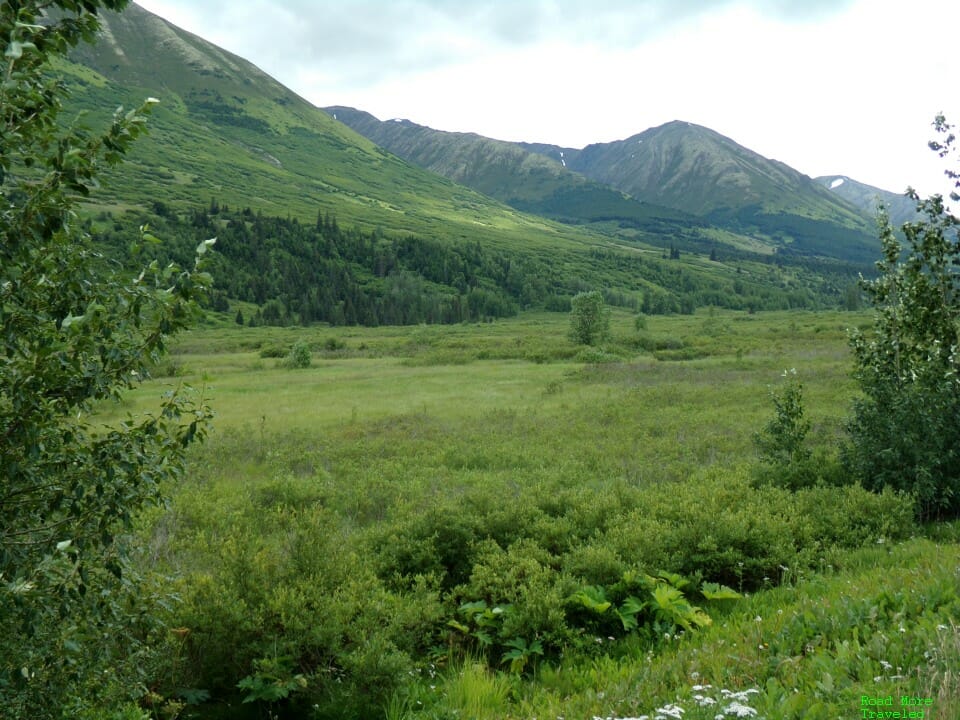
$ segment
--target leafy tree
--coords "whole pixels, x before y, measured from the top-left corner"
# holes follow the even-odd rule
[[[906,246],[902,247],[885,213],[880,216],[880,234],[883,252],[877,280],[863,283],[864,291],[875,309],[873,332],[853,334],[851,342],[855,360],[855,377],[864,396],[856,402],[849,426],[851,443],[846,456],[852,469],[865,486],[875,489],[887,486],[916,494],[921,517],[960,513],[960,332],[960,246],[957,239],[958,219],[947,211],[939,194],[922,201],[910,191],[925,219],[907,223],[902,228]],[[943,143],[930,143],[943,157],[951,153],[954,137],[942,116],[934,125],[946,137]],[[956,180],[956,174],[949,170],[947,174]]]
[[[100,10],[121,10],[128,0],[11,0],[0,4],[0,42],[4,48],[0,109],[0,706],[5,717],[43,718],[81,715],[87,706],[118,705],[114,690],[136,691],[135,683],[122,670],[133,666],[139,641],[129,624],[136,595],[124,558],[124,534],[138,510],[159,498],[162,483],[182,471],[186,446],[203,435],[208,411],[174,390],[165,395],[157,413],[104,428],[91,415],[97,402],[118,398],[123,390],[142,382],[165,349],[166,338],[186,326],[198,310],[195,300],[211,280],[204,272],[153,263],[135,277],[108,262],[85,235],[76,212],[76,199],[89,195],[103,166],[119,162],[130,144],[144,129],[144,109],[116,113],[107,131],[97,134],[78,126],[64,127],[58,118],[65,89],[50,73],[50,60],[84,40],[93,40]],[[143,240],[155,241],[144,228]]]
[[[572,340],[580,344],[593,345],[606,337],[609,332],[609,310],[606,308],[602,292],[596,291],[582,292],[573,297],[571,301],[571,320],[570,335]]]
[[[775,414],[762,431],[754,435],[754,442],[761,460],[776,466],[787,466],[793,463],[805,461],[810,457],[810,452],[804,443],[810,428],[810,422],[804,418],[802,391],[802,383],[798,380],[795,368],[783,373],[784,387],[781,393],[772,392],[771,396],[775,409]]]

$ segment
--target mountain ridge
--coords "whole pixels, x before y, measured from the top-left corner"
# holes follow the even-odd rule
[[[380,121],[368,112],[342,106],[332,106],[324,109],[374,142],[416,164],[492,196],[515,207],[549,217],[589,222],[607,220],[664,236],[682,235],[687,228],[716,226],[737,237],[736,246],[765,245],[772,251],[819,255],[866,263],[876,257],[877,247],[873,223],[860,208],[783,163],[763,157],[708,128],[683,121],[673,121],[619,141],[592,144],[580,149],[537,143],[514,143],[486,138],[475,133],[452,133],[433,129],[407,120]],[[583,205],[581,194],[591,196],[590,202],[605,206],[605,213]],[[542,158],[542,163],[531,161],[531,156]]]
[[[663,221],[677,221],[687,224],[696,223],[695,219],[681,211],[652,203],[639,201],[619,191],[585,177],[567,168],[562,158],[556,160],[523,148],[520,144],[488,138],[475,133],[462,133],[437,130],[405,119],[380,120],[368,112],[345,106],[328,106],[323,110],[380,146],[406,160],[521,210],[568,222],[597,222],[617,220],[649,227],[657,226]]]
[[[874,218],[882,205],[886,208],[892,224],[896,227],[917,219],[919,215],[916,208],[916,202],[905,195],[888,191],[860,182],[845,175],[828,175],[814,178],[814,181],[860,208]]]

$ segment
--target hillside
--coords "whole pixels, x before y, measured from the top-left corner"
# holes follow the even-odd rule
[[[694,218],[677,210],[636,200],[613,188],[590,180],[568,169],[562,155],[552,158],[529,150],[515,143],[491,139],[472,133],[444,132],[401,119],[382,121],[367,112],[343,106],[332,106],[323,109],[330,115],[380,146],[410,162],[521,210],[568,222],[595,222],[616,221],[634,226],[663,231],[672,228],[701,224]]]
[[[122,14],[104,13],[101,40],[93,46],[82,46],[70,57],[77,62],[59,68],[74,91],[69,110],[90,112],[90,125],[103,120],[120,102],[130,108],[152,95],[162,100],[150,121],[151,132],[97,198],[107,208],[149,207],[156,199],[176,209],[208,204],[212,198],[230,206],[255,208],[269,214],[315,219],[319,211],[333,213],[341,223],[459,241],[474,239],[502,244],[550,245],[589,242],[591,238],[530,216],[525,216],[478,193],[400,160],[326,115],[246,61],[172,25],[133,4]]]
[[[814,178],[816,182],[820,184],[871,216],[875,216],[881,204],[885,206],[892,222],[896,228],[904,223],[917,218],[916,203],[902,194],[895,193],[871,186],[841,175],[831,175]]]
[[[876,256],[877,246],[873,224],[860,210],[787,165],[766,158],[709,129],[686,122],[674,121],[616,142],[589,145],[581,150],[533,144],[523,146],[553,159],[563,154],[567,167],[643,201],[676,208],[726,228],[759,236],[782,249],[803,254],[815,254],[863,262]]]

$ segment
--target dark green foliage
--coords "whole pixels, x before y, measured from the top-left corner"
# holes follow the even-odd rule
[[[570,337],[574,342],[584,345],[593,345],[605,339],[609,333],[609,311],[605,306],[603,294],[599,291],[593,291],[578,294],[571,299]]]
[[[199,236],[218,236],[218,252],[211,269],[218,278],[218,289],[227,297],[260,305],[262,325],[287,325],[326,322],[336,325],[452,323],[515,315],[519,306],[542,302],[546,286],[534,265],[472,243],[459,247],[414,237],[387,239],[378,233],[341,230],[335,219],[326,214],[313,227],[289,218],[270,218],[247,211],[233,213],[218,206],[215,217],[207,211],[194,211],[189,224],[169,220],[159,223],[165,234],[176,239],[150,251],[160,260],[182,260]],[[129,233],[106,230],[100,239],[122,259]]]
[[[332,215],[320,212],[316,222],[308,225],[290,218],[269,217],[251,210],[228,210],[213,200],[207,208],[192,211],[182,219],[134,214],[133,219],[101,228],[99,238],[112,256],[126,263],[132,228],[149,222],[165,243],[145,248],[145,258],[186,263],[199,239],[216,235],[218,251],[210,267],[219,280],[207,306],[222,310],[229,307],[228,299],[260,305],[260,315],[252,311],[246,319],[251,324],[289,325],[325,322],[337,325],[456,323],[516,315],[518,309],[540,307],[555,311],[569,311],[571,296],[601,286],[606,305],[642,310],[647,314],[693,313],[697,307],[708,306],[741,309],[779,309],[839,305],[844,288],[849,287],[852,269],[810,261],[810,266],[784,271],[765,268],[738,279],[627,252],[593,248],[583,255],[500,250],[474,241],[458,244],[415,236],[390,236],[378,231],[344,230]]]
[[[812,454],[805,441],[810,428],[810,422],[804,416],[802,384],[797,378],[795,368],[783,373],[785,381],[781,392],[770,392],[775,410],[774,416],[761,431],[754,435],[754,441],[760,460],[769,467],[768,475],[775,483],[790,487],[811,484],[816,478],[807,465]]]
[[[221,527],[215,573],[194,579],[183,588],[183,605],[176,609],[177,621],[192,629],[182,658],[170,669],[169,687],[190,684],[208,689],[214,699],[263,703],[296,717],[316,709],[312,716],[326,718],[365,718],[377,714],[383,703],[413,670],[413,657],[424,656],[442,621],[436,589],[423,577],[404,592],[389,591],[372,572],[371,559],[359,553],[346,536],[336,530],[338,517],[301,499],[294,508],[282,509],[275,503],[251,507],[249,512]],[[282,546],[264,547],[262,543],[278,531],[287,537]],[[248,532],[252,523],[257,526],[257,533]]]
[[[64,90],[47,76],[47,62],[97,31],[97,10],[124,8],[125,0],[64,0],[51,3],[17,2],[0,5],[0,36],[4,45],[4,83],[0,93],[0,375],[0,578],[0,706],[5,717],[39,718],[73,716],[100,704],[115,707],[136,693],[136,664],[144,662],[144,623],[135,605],[134,579],[126,561],[125,537],[138,510],[159,499],[162,482],[183,472],[185,447],[203,435],[208,411],[187,401],[180,390],[169,391],[156,414],[105,427],[89,419],[95,402],[120,398],[122,391],[142,382],[164,351],[168,336],[184,328],[198,311],[195,300],[211,281],[207,274],[151,263],[136,277],[122,271],[95,251],[76,214],[76,201],[93,191],[102,164],[117,164],[144,126],[143,110],[118,111],[102,135],[77,126],[63,131],[57,122]],[[133,250],[154,239],[144,229]],[[57,9],[56,20],[45,16],[51,6]]]
[[[916,494],[921,518],[960,513],[960,355],[957,348],[960,331],[960,247],[956,237],[957,219],[945,211],[941,197],[936,196],[918,204],[927,219],[905,224],[902,229],[906,242],[905,254],[885,214],[880,216],[883,258],[878,264],[881,277],[862,286],[875,311],[873,331],[854,334],[851,341],[856,365],[854,374],[864,396],[855,403],[849,429],[851,442],[846,456],[852,470],[865,486],[874,489],[889,487]]]

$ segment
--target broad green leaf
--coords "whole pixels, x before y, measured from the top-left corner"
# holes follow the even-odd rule
[[[704,582],[701,587],[701,593],[705,599],[712,600],[741,599],[742,595],[726,586],[715,583]]]
[[[611,607],[611,602],[607,600],[604,588],[599,586],[587,586],[573,595],[571,599],[579,603],[585,607],[597,613],[601,614]]]

